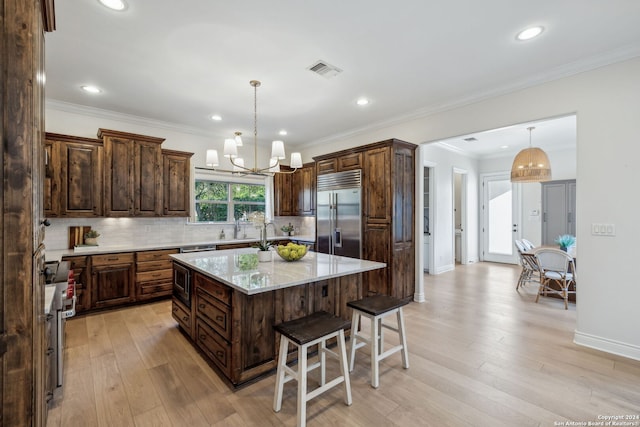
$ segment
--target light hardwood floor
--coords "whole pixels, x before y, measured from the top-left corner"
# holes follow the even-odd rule
[[[410,369],[403,370],[399,353],[382,362],[379,390],[368,385],[369,371],[367,350],[359,350],[355,369],[351,376],[353,406],[345,407],[341,388],[337,387],[309,402],[307,408],[308,426],[556,426],[563,422],[597,422],[599,416],[621,415],[640,416],[640,362],[577,346],[572,342],[575,325],[575,304],[565,311],[561,299],[542,298],[535,304],[535,285],[530,284],[518,292],[514,290],[520,267],[478,262],[474,265],[458,266],[455,271],[435,276],[425,276],[427,303],[412,303],[404,310],[410,354]],[[236,391],[230,389],[204,361],[181,334],[171,316],[170,301],[155,303],[75,318],[67,322],[66,363],[64,395],[49,412],[48,427],[99,426],[266,426],[295,425],[296,398],[294,381],[286,384],[281,413],[273,413],[274,374]]]

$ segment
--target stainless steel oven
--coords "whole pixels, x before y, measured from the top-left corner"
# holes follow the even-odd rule
[[[175,261],[173,262],[173,296],[175,297],[188,307],[191,308],[191,277],[190,270]]]

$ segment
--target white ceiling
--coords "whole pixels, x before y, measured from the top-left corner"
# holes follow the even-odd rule
[[[175,125],[180,128],[222,139],[238,131],[250,136],[253,128],[253,91],[248,82],[254,78],[263,81],[258,91],[258,131],[260,140],[284,139],[291,147],[308,144],[367,129],[374,124],[423,115],[545,81],[640,55],[640,1],[634,0],[480,0],[395,0],[326,0],[318,3],[295,0],[188,0],[128,0],[128,9],[122,13],[108,10],[96,0],[56,0],[56,31],[46,35],[46,95],[48,103],[59,108],[72,104],[134,115]],[[321,59],[344,70],[329,80],[306,69]],[[545,26],[543,35],[526,43],[514,40],[517,31],[535,24]],[[84,83],[101,87],[104,93],[90,96],[79,89]],[[354,102],[363,95],[372,100],[366,107],[357,107]],[[526,146],[529,137],[525,127],[516,129]],[[543,140],[543,129],[533,134],[535,145]],[[219,123],[208,119],[214,113],[224,117]],[[290,133],[283,138],[276,135],[281,128]]]

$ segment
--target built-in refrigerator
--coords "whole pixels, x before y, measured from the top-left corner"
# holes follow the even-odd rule
[[[356,258],[361,258],[361,169],[320,175],[317,179],[317,199],[316,248],[317,252]]]

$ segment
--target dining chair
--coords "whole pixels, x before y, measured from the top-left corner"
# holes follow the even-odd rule
[[[568,309],[568,294],[572,293],[576,294],[576,272],[574,260],[571,256],[564,251],[554,248],[541,248],[535,251],[535,257],[540,270],[540,285],[536,299],[536,304],[539,300],[539,296],[549,293],[559,294],[563,297],[565,309]],[[552,282],[556,283],[560,289],[551,286]],[[574,286],[573,290],[569,290],[572,284]]]
[[[521,243],[522,242],[526,249],[526,251],[530,251],[536,248],[536,246],[530,241],[526,239],[521,239]]]
[[[516,290],[517,290],[528,282],[539,282],[539,270],[536,259],[532,252],[528,251],[526,246],[522,241],[516,239],[514,242],[518,252],[519,260],[522,269],[516,285]]]

